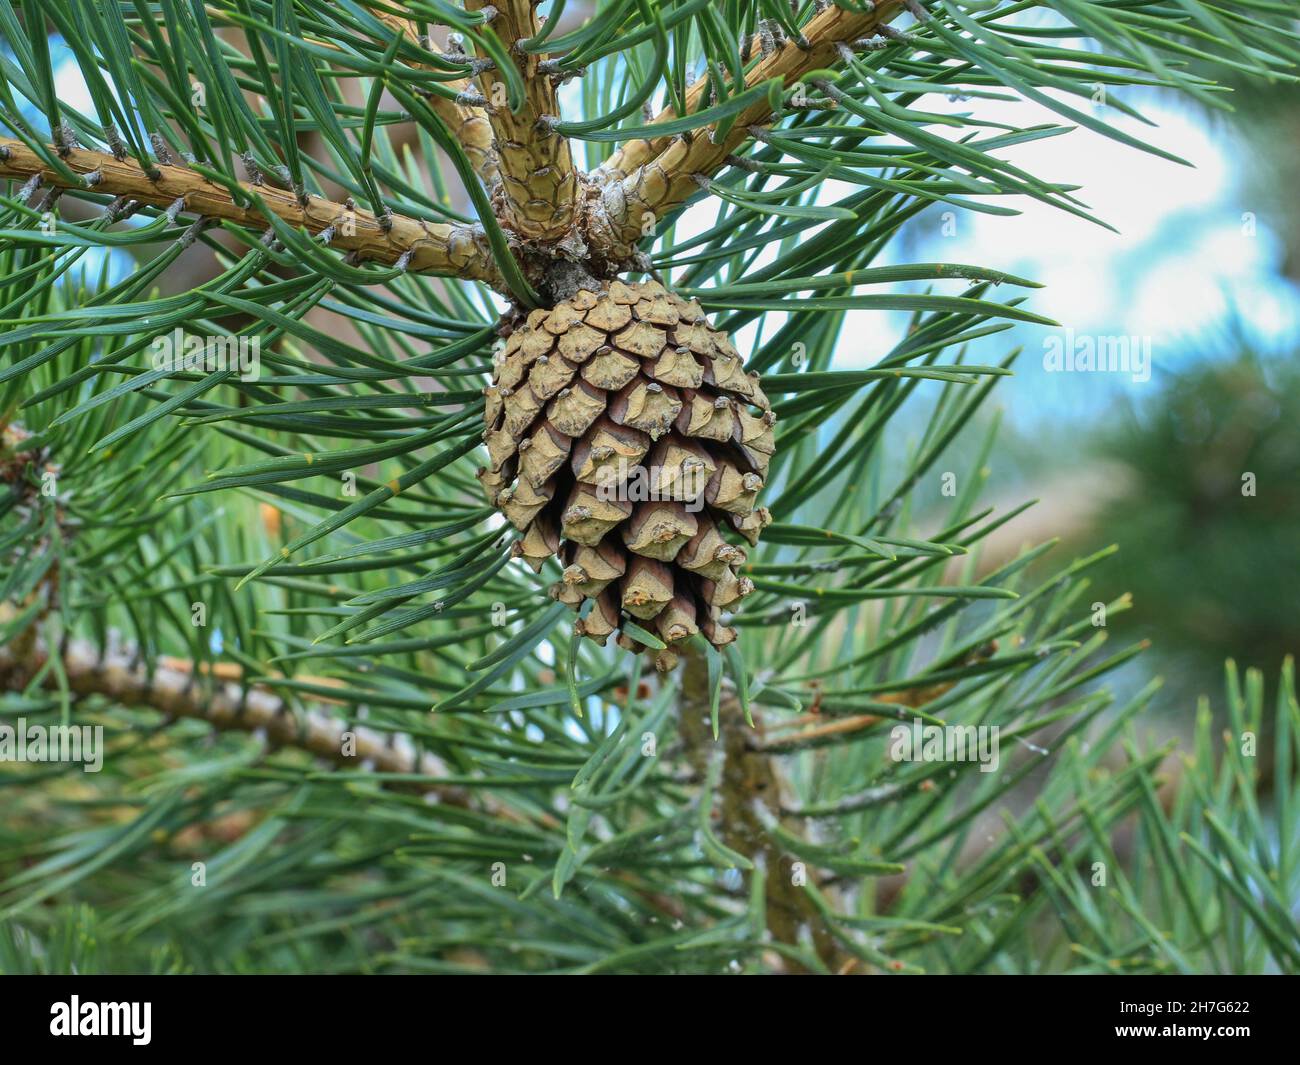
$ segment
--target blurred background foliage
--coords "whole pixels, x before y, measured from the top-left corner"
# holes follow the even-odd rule
[[[1134,690],[1159,675],[1169,690],[1159,705],[1184,736],[1190,733],[1195,699],[1217,691],[1224,658],[1260,668],[1271,681],[1284,658],[1300,649],[1300,212],[1294,189],[1300,187],[1300,89],[1289,83],[1266,83],[1230,75],[1231,110],[1220,113],[1152,89],[1153,102],[1175,139],[1195,136],[1195,172],[1143,158],[1114,176],[1131,211],[1130,225],[1096,239],[1112,249],[1104,277],[1065,230],[1036,250],[1021,238],[998,264],[1037,279],[1057,278],[1034,304],[1084,334],[1136,336],[1154,327],[1151,380],[1135,381],[1123,374],[1047,374],[1039,363],[1044,329],[1016,326],[1008,334],[1026,345],[1014,379],[999,390],[1000,407],[979,423],[996,418],[1002,427],[990,481],[1007,499],[1034,496],[1039,502],[1023,522],[985,546],[992,560],[1036,537],[1058,535],[1074,552],[1119,547],[1098,578],[1108,591],[1132,593],[1132,609],[1114,620],[1118,633],[1151,641],[1151,650],[1125,666],[1122,685]],[[1087,146],[1071,157],[1084,187],[1106,181],[1116,162],[1099,138],[1080,130],[1073,136],[1097,151],[1090,165]],[[939,237],[940,217],[933,208],[909,231],[919,254],[939,253],[952,243]],[[974,430],[965,447],[979,446]]]
[[[1134,595],[1134,610],[1120,623],[1153,638],[1150,666],[1163,672],[1177,695],[1209,691],[1217,681],[1217,663],[1228,657],[1274,676],[1283,658],[1300,647],[1300,365],[1292,359],[1263,359],[1238,344],[1223,358],[1209,358],[1169,374],[1153,399],[1116,408],[1098,431],[1098,450],[1125,469],[1124,490],[1097,513],[1094,526],[1079,534],[1081,543],[1106,538],[1119,544],[1112,577]]]

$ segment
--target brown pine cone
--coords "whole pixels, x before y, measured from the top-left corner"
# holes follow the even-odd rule
[[[578,610],[587,598],[595,602],[577,630],[601,644],[630,617],[671,645],[701,631],[717,647],[733,641],[737,633],[718,620],[754,587],[739,571],[747,556],[735,537],[754,545],[771,514],[755,504],[774,449],[773,414],[755,373],[747,373],[729,337],[710,326],[697,302],[680,299],[656,282],[634,284],[612,281],[598,293],[584,290],[552,309],[532,310],[496,356],[493,384],[486,389],[485,436],[491,463],[477,474],[490,501],[524,534],[513,550],[537,571],[554,555],[564,570],[550,595]],[[669,669],[676,656],[662,651],[657,664]],[[619,643],[635,651],[643,646],[621,634]]]

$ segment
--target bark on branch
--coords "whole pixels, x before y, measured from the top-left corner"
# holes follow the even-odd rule
[[[359,259],[392,265],[402,261],[410,271],[502,284],[480,227],[436,223],[394,214],[381,223],[370,211],[308,195],[302,204],[292,192],[265,186],[241,184],[241,188],[260,196],[269,211],[284,222],[317,235],[328,231],[330,247],[356,253]],[[255,207],[238,204],[229,190],[184,167],[159,164],[147,175],[132,158],[118,159],[112,154],[80,149],[67,149],[62,161],[84,180],[79,187],[48,167],[43,158],[19,140],[0,140],[0,177],[28,181],[38,177],[40,186],[114,195],[154,207],[169,208],[180,202],[182,213],[229,221],[261,231],[270,228],[270,220]]]
[[[437,779],[449,771],[433,754],[418,752],[408,737],[357,727],[318,711],[297,713],[276,693],[256,685],[247,686],[231,680],[197,678],[192,671],[167,660],[156,664],[152,675],[123,650],[110,648],[103,653],[87,640],[71,640],[63,650],[62,665],[70,690],[79,697],[99,695],[123,706],[155,710],[171,717],[201,720],[217,729],[260,732],[272,746],[301,750],[338,767],[367,768],[380,773],[420,774],[429,780],[412,782],[411,786],[451,805],[472,806],[470,794],[464,789],[439,783]],[[41,643],[20,649],[16,643],[0,647],[0,691],[22,691],[45,665],[48,653]],[[43,686],[58,690],[56,673],[46,670]],[[356,737],[350,746],[345,746],[346,731]]]
[[[685,655],[679,727],[693,770],[703,780],[708,760],[720,745],[724,759],[718,797],[719,826],[723,843],[765,869],[765,907],[768,929],[775,941],[797,947],[805,930],[819,958],[834,972],[844,961],[843,953],[827,929],[809,895],[793,882],[789,856],[770,834],[753,807],[760,802],[773,817],[782,818],[783,783],[775,760],[752,745],[754,733],[747,725],[737,698],[724,695],[720,705],[720,739],[714,742],[711,732],[708,668],[703,655],[691,647]],[[808,971],[796,963],[788,962],[792,972]],[[799,832],[802,827],[791,822],[791,831]]]
[[[726,158],[750,136],[749,127],[768,124],[774,117],[766,101],[759,101],[740,114],[726,137],[713,140],[713,127],[694,130],[690,135],[628,142],[595,175],[605,179],[600,197],[588,214],[592,245],[611,263],[629,263],[637,244],[658,221],[699,191],[698,178],[710,178],[726,166]],[[787,87],[809,72],[839,65],[838,47],[869,36],[903,10],[903,0],[881,0],[869,14],[857,14],[832,6],[814,16],[804,27],[804,42],[788,41],[759,60],[745,75],[746,90],[778,76]],[[704,106],[707,81],[702,78],[689,89],[687,99],[688,114]],[[657,116],[656,121],[674,117],[670,109]]]
[[[500,212],[502,222],[522,238],[540,244],[556,243],[571,234],[576,220],[580,177],[574,165],[568,140],[555,132],[550,124],[560,117],[555,83],[541,68],[542,56],[519,52],[517,43],[537,35],[536,0],[466,0],[466,10],[479,11],[491,7],[497,12],[488,25],[505,47],[523,79],[526,94],[518,111],[512,111],[506,99],[507,83],[502,72],[492,67],[479,73],[479,83],[488,102],[487,111],[494,135],[498,170],[501,181]]]
[[[432,95],[426,98],[430,106],[447,125],[466,153],[483,183],[490,188],[499,178],[492,128],[484,108],[474,104],[463,103],[440,96]],[[403,35],[419,47],[424,48],[428,45],[421,37],[416,26],[411,20],[384,11],[373,10],[375,17],[391,29]],[[447,83],[447,87],[459,93],[468,93],[473,86],[466,78]],[[411,66],[428,69],[428,65],[411,62]]]

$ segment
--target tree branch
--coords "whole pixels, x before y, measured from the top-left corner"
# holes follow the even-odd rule
[[[782,819],[782,780],[775,760],[753,745],[754,732],[747,725],[737,697],[724,695],[720,701],[720,740],[714,741],[711,734],[710,695],[707,661],[695,647],[686,647],[679,726],[693,770],[704,780],[709,758],[721,755],[724,759],[718,797],[720,834],[724,844],[765,868],[765,907],[768,929],[775,941],[798,947],[802,930],[808,932],[817,955],[833,972],[845,959],[807,892],[793,882],[788,856],[768,831],[753,806],[760,802],[774,817]],[[800,825],[790,824],[791,831],[801,832]],[[793,971],[807,971],[790,962]]]
[[[480,107],[463,104],[435,95],[429,95],[425,100],[447,125],[466,153],[483,183],[490,189],[500,178],[492,128],[486,112]],[[467,92],[471,88],[469,81],[457,81],[449,84],[459,92]]]
[[[355,726],[317,711],[298,714],[278,695],[262,687],[225,680],[205,683],[188,670],[168,661],[156,663],[152,676],[124,650],[110,649],[102,653],[88,640],[70,640],[63,651],[62,667],[69,689],[79,697],[101,695],[123,706],[155,710],[171,717],[201,720],[218,729],[261,732],[273,746],[301,750],[339,767],[368,768],[381,773],[419,774],[430,779],[406,784],[452,806],[485,806],[465,789],[439,783],[437,778],[449,774],[445,765],[434,754],[418,752],[410,738]],[[0,647],[0,691],[21,692],[42,669],[48,653],[42,644],[18,654],[13,644]],[[57,672],[45,669],[42,685],[56,691],[59,687]],[[519,816],[492,803],[491,812],[517,820]],[[345,733],[353,734],[352,754],[345,753]]]
[[[395,214],[381,222],[370,211],[308,195],[302,204],[293,193],[266,185],[240,184],[241,189],[261,197],[267,209],[284,222],[317,235],[328,231],[330,246],[355,253],[359,259],[387,264],[405,263],[408,270],[481,281],[500,287],[501,279],[480,227],[434,223]],[[256,207],[240,205],[229,190],[184,167],[159,164],[147,175],[134,160],[92,150],[64,149],[63,163],[86,180],[79,188],[48,167],[42,157],[19,140],[0,140],[0,177],[29,181],[37,177],[41,186],[114,195],[164,209],[181,202],[180,211],[201,217],[219,219],[266,231],[271,223]]]
[[[516,113],[507,104],[507,81],[495,67],[485,69],[478,75],[495,139],[494,143],[501,182],[500,213],[504,225],[526,240],[553,244],[571,234],[576,219],[580,176],[574,166],[568,139],[554,132],[550,123],[560,116],[555,83],[540,67],[541,56],[518,52],[515,44],[536,35],[539,29],[534,0],[466,0],[467,11],[480,11],[492,6],[497,12],[489,25],[509,53],[524,81],[525,99]]]
[[[499,178],[492,126],[483,107],[460,102],[436,95],[431,95],[425,98],[430,106],[448,126],[465,151],[483,183],[490,188]],[[427,48],[426,40],[422,40],[415,24],[409,19],[377,9],[370,12],[380,21],[390,28],[402,34],[418,47]],[[472,87],[467,78],[447,83],[447,87],[455,90],[458,94],[468,92]],[[411,62],[412,67],[431,69],[429,65]]]
[[[596,172],[605,179],[600,197],[591,199],[587,222],[592,246],[607,263],[622,264],[632,261],[636,245],[659,220],[700,190],[696,178],[713,176],[726,165],[726,158],[750,136],[749,128],[770,122],[773,116],[766,101],[759,101],[739,115],[725,139],[713,140],[713,126],[695,130],[687,136],[631,141]],[[745,75],[746,90],[778,76],[787,87],[811,71],[839,65],[838,46],[870,35],[902,11],[902,0],[880,0],[869,14],[857,14],[832,6],[815,15],[804,27],[804,42],[789,41],[762,58]],[[691,113],[704,104],[708,81],[702,78],[688,89],[687,108]],[[671,108],[655,118],[660,121],[674,116]]]

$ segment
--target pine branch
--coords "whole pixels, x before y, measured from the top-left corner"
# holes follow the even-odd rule
[[[571,234],[576,219],[580,176],[574,166],[569,141],[551,128],[560,115],[555,83],[543,67],[542,56],[519,52],[517,42],[534,37],[539,31],[535,0],[498,0],[494,5],[481,0],[467,0],[467,11],[496,10],[489,26],[501,40],[523,79],[524,99],[515,112],[507,105],[508,83],[503,73],[493,66],[484,68],[478,76],[493,131],[501,186],[500,215],[504,224],[525,240],[553,244]]]
[[[711,126],[681,136],[629,142],[596,172],[597,179],[604,178],[604,191],[589,210],[590,241],[608,263],[631,262],[637,245],[656,222],[700,190],[700,180],[711,177],[727,165],[727,157],[751,136],[750,128],[771,122],[774,114],[765,99],[742,111],[726,136],[715,142]],[[902,0],[882,0],[867,14],[856,14],[833,5],[817,14],[806,25],[802,42],[792,40],[766,54],[745,74],[745,90],[779,76],[787,88],[809,72],[840,65],[839,47],[871,35],[903,10]],[[706,104],[707,79],[700,79],[688,89],[687,108],[689,114]],[[656,117],[657,122],[676,116],[670,108]],[[750,41],[750,48],[757,51],[764,47],[757,36]]]
[[[439,95],[428,95],[427,102],[446,124],[467,155],[484,184],[490,188],[499,178],[493,131],[485,109],[481,106],[447,98]],[[422,48],[427,47],[427,39],[422,39],[415,24],[406,18],[380,10],[374,10],[372,14],[390,28],[402,34]],[[461,94],[470,94],[473,88],[467,78],[447,83],[447,87]],[[428,69],[427,65],[411,62],[411,66]]]
[[[203,218],[220,219],[258,230],[270,229],[269,218],[254,205],[251,196],[260,197],[266,209],[282,221],[316,235],[325,234],[331,247],[354,253],[359,260],[390,264],[403,263],[410,271],[479,280],[498,286],[503,284],[479,226],[441,224],[393,214],[381,221],[370,211],[308,195],[301,203],[293,193],[266,185],[239,184],[250,205],[242,205],[229,190],[184,167],[156,163],[152,173],[145,173],[133,160],[95,151],[72,148],[59,149],[64,165],[85,179],[80,189],[49,166],[41,156],[18,139],[0,141],[0,176],[34,184],[32,189],[49,187],[114,196]]]
[[[156,663],[152,674],[125,650],[110,647],[102,653],[88,640],[71,640],[64,647],[61,664],[69,690],[79,697],[103,696],[122,706],[155,710],[170,717],[201,720],[221,731],[261,732],[273,747],[301,750],[338,767],[367,768],[375,772],[427,776],[428,782],[412,781],[410,786],[436,797],[441,802],[459,806],[482,805],[463,789],[438,783],[436,777],[447,775],[448,769],[434,754],[419,752],[408,736],[354,726],[316,710],[299,715],[279,696],[255,684],[249,686],[230,680],[203,681],[181,663],[170,661]],[[45,688],[59,690],[56,671],[46,669],[47,650],[41,643],[19,654],[15,645],[0,647],[0,691],[22,692],[38,673]],[[346,753],[345,732],[353,734],[352,753]],[[494,805],[492,812],[502,814]]]
[[[768,831],[753,806],[761,803],[772,817],[781,817],[783,787],[775,760],[753,745],[752,734],[737,698],[723,696],[719,709],[721,751],[710,733],[710,692],[707,661],[693,646],[687,652],[683,671],[680,729],[692,767],[699,777],[705,778],[710,757],[723,758],[718,797],[722,841],[731,849],[762,866],[765,872],[765,911],[768,929],[775,941],[797,947],[802,929],[809,930],[817,955],[833,972],[843,961],[842,953],[819,916],[810,896],[795,884],[783,864],[784,851]]]
[[[426,98],[432,108],[446,124],[467,155],[485,185],[490,188],[500,179],[492,129],[488,117],[482,108],[433,95]],[[471,89],[469,81],[457,81],[449,84],[460,93],[468,93]]]
[[[779,61],[787,86],[807,71],[823,66],[833,66],[838,60],[834,45],[864,36],[901,10],[902,3],[886,0],[869,15],[857,15],[833,5],[809,21],[804,34],[806,46],[790,40],[770,56],[764,56],[763,34],[755,34],[746,43],[742,54],[763,56],[759,62],[745,78],[745,89],[751,88],[776,73],[771,66]],[[614,152],[593,174],[599,180],[623,179],[656,158],[671,144],[673,137],[631,140]],[[692,83],[686,91],[686,111],[689,115],[704,106],[710,85],[709,77],[705,76]],[[653,123],[665,122],[678,116],[676,110],[670,106],[655,115]],[[815,51],[821,62],[800,62],[812,58]],[[798,64],[797,72],[787,73],[791,64]]]

